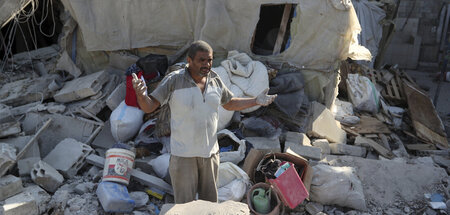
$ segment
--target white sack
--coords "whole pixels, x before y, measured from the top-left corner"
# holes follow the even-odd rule
[[[349,74],[347,80],[347,88],[348,96],[356,109],[363,111],[366,111],[374,113],[378,112],[378,108],[380,103],[379,98],[380,97],[379,93],[372,82],[368,78],[364,76],[360,76],[359,74]]]
[[[222,163],[227,162],[231,162],[235,164],[237,164],[244,159],[245,155],[246,147],[245,141],[240,139],[235,136],[235,134],[230,131],[226,129],[220,130],[222,131],[217,132],[217,138],[219,139],[223,137],[223,136],[227,136],[231,138],[234,142],[235,142],[240,145],[239,146],[237,151],[221,152],[220,153],[220,162]]]
[[[221,202],[229,200],[237,201],[241,201],[243,197],[250,185],[250,180],[247,174],[240,168],[234,164],[230,162],[226,162],[224,163],[220,163],[218,173],[219,171],[219,175],[217,184],[218,192],[218,200]]]
[[[343,207],[348,207],[359,210],[365,211],[366,209],[365,197],[363,192],[363,188],[361,182],[355,173],[354,167],[334,167],[323,164],[319,164],[313,167],[313,177],[310,189],[310,197],[311,201],[318,202],[324,205],[337,205]]]
[[[110,118],[111,128],[111,132],[114,139],[118,142],[125,142],[134,137],[139,130],[143,122],[143,118],[144,112],[138,108],[126,105],[123,100],[118,107],[112,112]]]
[[[165,178],[168,174],[169,171],[170,155],[169,153],[165,153],[167,154],[163,154],[152,160],[149,163],[152,167],[157,176],[161,178]]]

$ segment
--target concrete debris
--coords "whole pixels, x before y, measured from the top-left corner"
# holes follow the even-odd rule
[[[67,72],[73,76],[74,78],[78,78],[82,73],[78,67],[77,67],[69,56],[66,51],[63,51],[57,63],[55,70],[62,70]]]
[[[91,182],[83,182],[85,183],[81,183],[75,186],[74,190],[77,194],[82,195],[85,193],[90,192],[92,192],[94,189],[95,184]]]
[[[279,139],[278,138],[274,139],[272,139],[264,137],[246,137],[245,140],[249,142],[253,145],[255,149],[261,150],[265,152],[281,152],[281,148]]]
[[[93,149],[89,146],[71,138],[66,138],[57,145],[43,160],[44,161],[52,166],[56,169],[60,171],[66,178],[70,178],[74,177],[77,173],[79,169],[80,169],[84,166],[86,157],[93,152]]]
[[[30,63],[34,60],[44,60],[52,58],[57,56],[60,49],[58,45],[52,45],[45,47],[41,48],[30,51],[15,54],[13,58],[16,65],[21,65],[25,64]]]
[[[3,206],[3,214],[6,215],[37,215],[39,214],[39,210],[38,205],[34,197],[29,193],[22,193],[24,194],[17,195],[9,198],[5,200],[5,202]]]
[[[15,121],[14,116],[12,114],[11,107],[4,105],[0,103],[0,124],[4,124],[3,123]]]
[[[322,149],[321,150],[322,154],[330,154],[331,152],[331,151],[328,140],[324,139],[317,139],[312,141],[312,146],[318,147]]]
[[[193,214],[234,214],[245,215],[250,214],[250,210],[247,204],[240,202],[231,201],[227,201],[220,203],[215,203],[207,201],[201,200],[196,200],[191,202],[183,204],[164,204],[161,210],[161,214],[172,215],[183,214],[187,211]]]
[[[295,132],[286,132],[286,142],[288,141],[290,142],[299,144],[305,146],[312,146],[311,143],[310,139],[303,133]]]
[[[51,199],[50,193],[49,195],[45,190],[44,190],[40,187],[36,185],[30,185],[32,186],[25,187],[22,193],[18,194],[18,196],[29,195],[31,195],[34,199],[38,207],[39,213],[39,214],[43,214],[44,213],[48,210],[49,206],[48,202],[49,203]]]
[[[28,78],[5,84],[0,90],[0,103],[11,106],[15,107],[33,102],[40,101],[53,97],[55,91],[48,88],[48,86],[56,79],[60,79],[59,75],[49,75],[44,77],[36,78]]]
[[[34,167],[34,164],[38,163],[41,159],[40,157],[28,157],[30,158],[25,158],[18,161],[17,163],[19,171],[19,175],[21,176],[25,176],[30,175],[31,172]]]
[[[66,110],[66,106],[61,104],[57,104],[52,102],[44,104],[38,104],[30,108],[29,108],[27,112],[38,112],[47,111],[47,112],[52,114],[57,113],[62,113]]]
[[[2,201],[21,192],[22,192],[23,188],[22,186],[22,182],[21,178],[16,177],[12,175],[6,175],[8,176],[1,177],[0,180],[0,201]]]
[[[64,87],[53,96],[56,102],[64,103],[68,102],[77,101],[97,94],[101,90],[103,85],[107,80],[108,75],[105,71],[102,71],[81,77],[65,83]]]
[[[1,138],[13,135],[18,134],[22,131],[20,122],[9,122],[1,124],[0,125],[0,138]]]
[[[139,57],[125,52],[111,52],[109,56],[109,66],[114,68],[119,69],[123,71],[125,70],[133,64],[139,59]]]
[[[366,155],[366,148],[363,147],[350,145],[337,143],[336,143],[329,144],[329,145],[331,152],[331,154],[342,155],[348,155],[360,157],[365,157]]]
[[[57,170],[48,164],[43,161],[39,161],[39,162],[35,164],[33,169],[30,174],[32,179],[35,183],[39,185],[46,190],[52,193],[56,191],[58,187],[62,185],[64,178]]]
[[[322,212],[324,208],[322,204],[315,202],[308,202],[305,207],[307,212],[312,215],[316,215],[317,213]]]
[[[16,149],[8,144],[4,143],[0,143],[0,177],[4,175],[9,169],[12,164],[14,164],[14,163],[16,159]]]
[[[124,83],[120,83],[107,98],[106,101],[106,105],[110,108],[108,109],[113,110],[117,108],[121,102],[125,99],[126,93],[126,84]]]
[[[310,110],[311,112],[308,119],[307,129],[307,134],[314,137],[327,139],[330,143],[341,143],[346,144],[346,132],[340,128],[340,123],[334,119],[334,117],[330,110],[329,110],[323,105],[317,102],[312,102]]]
[[[320,160],[321,158],[321,148],[318,147],[301,145],[300,144],[288,141],[286,141],[285,144],[285,148],[284,152],[288,152],[286,151],[290,150],[294,151],[297,154],[306,158],[311,159]]]

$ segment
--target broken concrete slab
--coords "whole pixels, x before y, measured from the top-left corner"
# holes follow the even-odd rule
[[[45,157],[59,142],[68,137],[72,138],[78,141],[83,142],[87,141],[93,132],[94,132],[96,125],[88,121],[82,121],[81,119],[57,114],[31,113],[27,113],[25,118],[22,124],[23,129],[27,134],[34,133],[36,128],[41,123],[45,121],[50,118],[53,120],[49,128],[45,130],[39,138],[39,148],[41,153],[41,157]]]
[[[101,71],[92,74],[80,77],[71,81],[65,83],[64,87],[53,96],[56,102],[64,103],[68,102],[77,101],[97,94],[101,90],[103,85],[107,80],[108,75],[105,71]]]
[[[262,150],[265,152],[281,152],[281,148],[280,143],[278,138],[274,139],[267,138],[265,137],[245,137],[245,140],[251,143],[255,149]]]
[[[358,146],[344,144],[336,143],[330,143],[329,146],[331,150],[331,154],[340,155],[348,155],[360,157],[365,157],[366,155],[366,148]]]
[[[16,159],[16,150],[14,147],[9,144],[4,143],[0,143],[0,177],[4,175],[14,163]]]
[[[22,193],[21,193],[17,196],[26,195],[31,195],[34,199],[37,205],[39,210],[39,214],[43,214],[48,211],[47,210],[49,207],[48,203],[50,202],[51,198],[51,196],[44,190],[40,187],[36,185],[30,185],[32,186],[25,187]]]
[[[301,145],[308,146],[312,146],[310,140],[304,133],[296,132],[292,132],[288,131],[285,136],[286,138],[285,142],[286,141],[287,141],[300,144]]]
[[[43,160],[50,165],[61,172],[66,178],[70,178],[74,177],[77,173],[79,169],[80,169],[84,166],[86,157],[93,152],[93,149],[89,146],[71,138],[66,138],[59,143]]]
[[[19,175],[21,176],[25,176],[30,175],[31,172],[34,167],[34,164],[38,163],[41,159],[40,157],[28,157],[30,158],[25,158],[18,161],[17,163],[19,171]]]
[[[38,104],[28,109],[27,112],[39,112],[46,111],[53,114],[54,113],[62,113],[66,110],[66,106],[61,104],[53,103],[55,102],[49,102],[51,103],[39,104]]]
[[[307,128],[307,134],[314,137],[327,139],[330,143],[346,143],[346,132],[340,128],[340,123],[334,119],[334,117],[330,110],[329,110],[323,105],[317,102],[311,102],[310,114],[308,119]]]
[[[448,178],[446,171],[439,167],[432,166],[421,164],[410,164],[406,161],[374,160],[351,156],[339,156],[329,155],[320,161],[333,166],[351,166],[355,168],[359,179],[365,183],[362,183],[366,199],[366,201],[381,208],[386,207],[397,201],[407,202],[412,203],[418,201],[423,201],[423,195],[426,193],[433,193],[435,188],[442,186],[442,179]]]
[[[119,105],[125,98],[126,94],[126,84],[124,83],[120,83],[113,91],[108,97],[106,100],[106,105],[112,110],[116,109]]]
[[[36,201],[34,197],[29,193],[21,193],[21,194],[11,197],[5,200],[5,202],[3,206],[3,214],[6,215],[38,215],[39,213],[39,209]]]
[[[78,78],[82,73],[78,67],[77,67],[69,56],[66,51],[63,51],[60,57],[57,62],[55,70],[62,70],[67,72],[73,76],[74,78]]]
[[[29,109],[34,107],[42,103],[40,102],[32,102],[34,103],[30,103],[23,105],[11,108],[11,113],[13,116],[17,116],[22,115],[27,113]]]
[[[320,160],[321,158],[321,148],[317,147],[300,145],[300,144],[288,141],[286,141],[285,144],[285,148],[284,152],[287,152],[289,149],[293,151],[297,154],[303,157],[310,159]]]
[[[112,147],[116,142],[112,135],[111,130],[110,120],[109,120],[107,121],[106,121],[103,127],[99,133],[91,144],[92,146],[97,148],[108,149]]]
[[[194,201],[182,204],[164,204],[161,209],[161,214],[169,215],[173,215],[184,214],[189,210],[189,214],[231,214],[248,215],[250,214],[250,210],[247,204],[241,202],[231,201],[231,200],[220,203],[216,203],[202,200],[194,200]]]
[[[7,175],[5,176],[0,178],[0,201],[2,201],[21,192],[22,192],[23,188],[22,186],[22,182],[21,178],[16,177],[12,175]]]
[[[14,64],[19,65],[27,64],[31,64],[33,60],[44,60],[49,59],[55,57],[59,54],[60,47],[58,45],[54,44],[54,45],[36,49],[31,51],[27,51],[16,54],[13,56],[14,62]]]
[[[318,147],[322,149],[322,151],[321,149],[322,154],[330,154],[331,152],[331,151],[328,140],[324,139],[317,139],[312,141],[312,146]]]
[[[43,161],[39,161],[39,162],[35,164],[33,169],[30,174],[33,181],[40,186],[46,190],[53,193],[57,190],[59,186],[61,186],[64,180],[64,177],[54,168],[45,162]]]
[[[0,124],[0,138],[2,138],[16,134],[19,134],[21,131],[21,126],[20,122],[8,122],[6,123]]]
[[[322,212],[324,208],[322,204],[315,202],[308,202],[305,207],[306,211],[310,214],[316,215],[317,213]]]
[[[84,117],[90,118],[92,115],[96,115],[106,106],[106,102],[107,98],[112,92],[119,82],[119,77],[115,75],[106,76],[107,82],[103,87],[96,95],[92,96],[88,99],[86,99],[68,104],[67,105],[68,110],[75,113],[79,113]],[[85,111],[82,111],[81,108],[83,108]],[[89,112],[90,113],[85,113],[85,112],[86,111]]]
[[[5,84],[0,90],[0,103],[11,106],[15,107],[33,102],[40,101],[50,98],[55,94],[55,91],[49,89],[48,86],[56,79],[60,79],[59,75],[55,74],[37,78],[28,78]]]
[[[13,116],[11,111],[11,107],[10,107],[6,105],[0,104],[0,124],[4,124],[3,123],[15,121],[14,116]]]
[[[16,151],[21,151],[27,143],[33,136],[17,136],[19,137],[15,137],[6,139],[1,139],[0,142],[7,143],[16,148],[18,150]],[[38,144],[32,144],[25,154],[24,154],[22,158],[36,157],[40,157],[40,152]]]
[[[357,136],[355,139],[355,145],[361,145],[363,146],[368,145],[376,151],[381,155],[387,158],[391,159],[395,157],[395,155],[390,151],[385,148],[376,142],[369,138],[366,138],[361,136]]]

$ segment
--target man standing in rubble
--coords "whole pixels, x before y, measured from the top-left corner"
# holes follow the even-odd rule
[[[200,199],[217,203],[218,197],[216,185],[218,177],[219,154],[219,148],[216,134],[217,130],[219,105],[223,106],[226,110],[237,111],[258,105],[266,106],[273,102],[277,95],[267,95],[268,89],[263,92],[255,98],[233,98],[233,95],[215,72],[211,71],[213,56],[213,51],[210,45],[203,41],[195,41],[190,45],[187,58],[188,66],[184,69],[170,73],[162,80],[156,89],[147,96],[147,88],[141,80],[134,76],[133,85],[136,92],[138,104],[144,112],[151,113],[161,105],[168,103],[171,111],[171,135],[170,139],[171,153],[169,171],[174,192],[175,203],[186,203],[194,200],[197,192]]]

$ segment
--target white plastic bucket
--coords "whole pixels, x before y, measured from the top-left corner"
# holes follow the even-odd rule
[[[134,162],[135,157],[135,153],[129,150],[117,148],[113,148],[106,151],[104,168],[103,173],[103,177],[102,181],[108,181],[121,183],[127,185],[129,184],[130,177]]]

